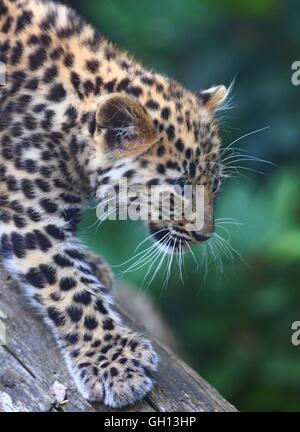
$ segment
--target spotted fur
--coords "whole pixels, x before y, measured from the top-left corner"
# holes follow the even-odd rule
[[[223,85],[195,95],[170,79],[146,69],[125,53],[121,52],[90,26],[72,10],[45,0],[0,0],[0,61],[6,65],[6,85],[0,88],[0,251],[4,265],[19,282],[32,302],[38,309],[53,332],[79,389],[87,399],[102,401],[111,407],[121,407],[141,399],[152,387],[151,372],[157,368],[157,357],[149,341],[122,324],[109,292],[112,281],[110,268],[100,258],[96,258],[80,244],[74,233],[83,209],[91,198],[98,198],[101,184],[116,184],[119,178],[126,177],[130,184],[138,182],[148,186],[155,184],[173,184],[179,181],[204,185],[206,198],[205,225],[201,232],[184,232],[184,221],[149,223],[156,240],[160,239],[164,230],[171,233],[174,246],[180,237],[192,243],[206,240],[213,231],[213,197],[219,182],[219,153],[220,141],[214,112],[228,95]]]

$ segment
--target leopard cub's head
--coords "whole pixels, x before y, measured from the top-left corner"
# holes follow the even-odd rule
[[[111,93],[100,98],[96,115],[96,129],[94,139],[96,143],[101,168],[97,170],[97,196],[108,209],[117,203],[104,191],[113,186],[118,195],[118,206],[123,205],[131,207],[128,216],[139,213],[149,226],[151,237],[165,250],[175,253],[188,247],[192,243],[203,242],[212,236],[214,229],[214,217],[213,212],[215,195],[219,188],[222,174],[220,159],[220,138],[215,113],[228,96],[228,90],[222,85],[194,94],[184,89],[174,82],[170,82],[165,89],[152,95],[136,98],[124,93]],[[125,187],[129,191],[126,198]]]

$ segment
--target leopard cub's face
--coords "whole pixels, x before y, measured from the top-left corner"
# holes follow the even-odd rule
[[[95,139],[102,158],[106,159],[106,168],[98,170],[98,198],[108,203],[107,195],[103,194],[107,185],[113,185],[119,196],[118,204],[130,205],[137,213],[143,214],[142,218],[149,227],[151,239],[167,252],[174,253],[181,252],[193,243],[200,243],[210,238],[214,230],[214,218],[213,211],[215,195],[220,185],[221,173],[220,152],[220,139],[217,123],[214,117],[215,110],[226,99],[228,92],[224,86],[218,86],[195,95],[187,92],[179,99],[175,98],[161,104],[158,109],[148,109],[137,100],[122,94],[111,94],[103,97],[97,111]],[[130,191],[125,200],[123,182]]]

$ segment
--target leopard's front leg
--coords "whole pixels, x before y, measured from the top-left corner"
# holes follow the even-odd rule
[[[155,370],[157,363],[157,357],[149,342],[141,336],[123,325],[116,311],[108,288],[96,275],[88,253],[71,234],[60,229],[57,225],[36,223],[32,229],[32,223],[19,230],[13,225],[1,223],[0,227],[1,233],[1,252],[7,267],[19,281],[44,317],[47,324],[51,327],[72,374],[80,391],[87,399],[101,401],[112,407],[121,407],[141,399],[153,387],[149,372]]]

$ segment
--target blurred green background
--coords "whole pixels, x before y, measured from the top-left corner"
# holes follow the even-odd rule
[[[224,145],[251,131],[268,126],[268,129],[240,140],[238,145],[253,155],[274,162],[276,166],[256,163],[244,164],[248,168],[263,171],[262,175],[246,170],[247,177],[236,177],[225,182],[217,202],[217,216],[235,218],[242,226],[226,225],[228,232],[220,231],[243,258],[236,256],[233,263],[223,257],[224,272],[218,271],[218,265],[211,263],[206,278],[203,265],[196,271],[192,256],[185,258],[184,284],[180,282],[175,264],[167,289],[163,289],[163,272],[157,276],[147,291],[155,300],[177,337],[181,355],[229,400],[241,410],[300,410],[300,348],[291,345],[291,323],[300,319],[300,181],[299,177],[300,159],[299,125],[300,117],[300,88],[291,84],[291,64],[300,58],[300,3],[296,0],[281,1],[277,0],[88,0],[68,1],[110,39],[134,55],[146,65],[175,78],[193,91],[216,84],[228,84],[235,78],[233,109],[226,112],[222,123]],[[106,222],[97,230],[90,227],[96,222],[94,210],[87,213],[81,228],[81,237],[99,253],[105,256],[114,266],[133,256],[135,247],[146,236],[141,224]],[[123,276],[140,289],[148,268]],[[194,252],[200,260],[200,250]]]

